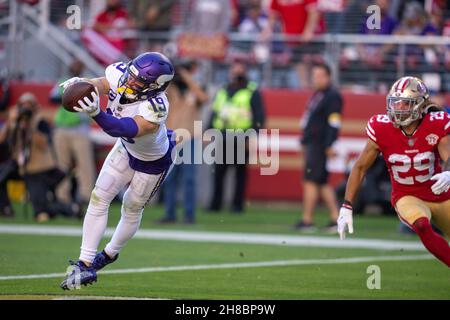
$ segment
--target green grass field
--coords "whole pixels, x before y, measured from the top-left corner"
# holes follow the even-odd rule
[[[78,258],[81,237],[77,235],[52,235],[8,233],[0,231],[0,299],[43,299],[79,296],[156,298],[171,299],[450,299],[450,274],[448,268],[422,250],[384,249],[357,247],[341,248],[305,245],[277,245],[260,243],[197,241],[138,237],[129,242],[117,262],[105,269],[106,273],[100,273],[97,284],[77,290],[64,292],[58,286],[63,277],[59,275],[40,278],[39,275],[63,274],[67,266],[67,260]],[[163,208],[156,206],[147,207],[140,229],[159,231],[165,234],[170,231],[185,231],[195,235],[205,231],[209,232],[257,234],[270,237],[274,234],[281,235],[307,237],[291,228],[298,218],[299,210],[291,207],[275,209],[260,205],[252,205],[244,215],[237,215],[226,212],[219,214],[209,214],[199,211],[196,225],[159,225],[154,222],[162,216]],[[398,242],[417,243],[417,237],[397,234],[398,220],[394,217],[357,217],[355,221],[355,234],[349,239],[380,239]],[[28,225],[41,227],[82,226],[80,221],[59,218],[42,225],[18,215],[15,219],[0,219],[0,226]],[[375,264],[381,269],[381,289],[369,290],[367,286],[367,267]],[[119,217],[119,205],[113,204],[108,225],[114,227]],[[317,226],[328,223],[324,210],[317,213]],[[318,232],[311,235],[326,240],[331,238],[338,242],[337,236]],[[32,279],[17,279],[22,275],[38,275]],[[108,241],[105,237],[102,246]]]

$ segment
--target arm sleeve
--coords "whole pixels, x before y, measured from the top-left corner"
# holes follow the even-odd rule
[[[339,131],[341,126],[342,100],[342,98],[338,92],[329,96],[327,103],[328,103],[327,116],[327,122],[325,126],[325,148],[330,147],[334,143],[338,136]]]
[[[102,111],[98,115],[93,118],[104,131],[109,135],[115,137],[122,137],[131,138],[135,137],[138,133],[139,128],[137,124],[133,118],[127,117],[122,118],[118,119],[111,115]]]
[[[265,111],[263,99],[261,94],[259,90],[255,90],[253,94],[250,101],[252,113],[252,128],[257,130],[263,128],[265,124]]]

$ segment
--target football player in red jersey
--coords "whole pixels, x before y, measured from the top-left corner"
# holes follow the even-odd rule
[[[338,221],[338,229],[341,239],[345,238],[346,229],[353,234],[352,203],[367,171],[381,152],[388,167],[392,185],[391,201],[400,219],[416,232],[427,249],[450,268],[450,247],[446,240],[438,234],[434,232],[430,223],[430,218],[450,238],[450,135],[450,115],[445,112],[437,110],[436,106],[429,101],[428,89],[422,80],[414,77],[403,77],[395,82],[387,96],[387,114],[373,116],[369,121],[366,128],[368,139],[364,149],[353,167],[346,186],[345,200],[340,210]],[[440,161],[444,161],[441,169]]]

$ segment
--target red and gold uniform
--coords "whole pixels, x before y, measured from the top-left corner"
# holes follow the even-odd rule
[[[415,131],[409,137],[398,127],[394,126],[387,115],[375,115],[369,121],[366,128],[367,135],[378,147],[383,156],[389,170],[392,186],[391,202],[396,209],[401,219],[409,225],[413,224],[417,219],[423,216],[434,219],[436,223],[446,234],[450,236],[450,190],[437,195],[432,192],[431,187],[435,182],[429,179],[434,175],[442,171],[438,149],[438,145],[441,139],[450,133],[450,115],[445,112],[431,112],[424,115]]]

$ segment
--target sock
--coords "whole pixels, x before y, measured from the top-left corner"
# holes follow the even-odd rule
[[[428,218],[423,217],[415,221],[412,226],[414,230],[419,236],[422,242],[429,252],[433,254],[437,258],[449,267],[450,267],[450,247],[446,240],[438,234],[433,231],[432,227]]]

